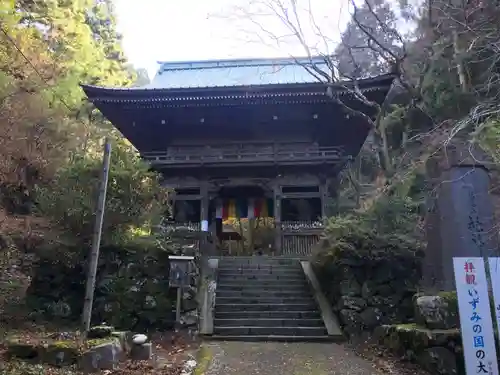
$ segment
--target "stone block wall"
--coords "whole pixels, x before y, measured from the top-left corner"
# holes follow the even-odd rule
[[[421,275],[420,270],[420,258],[413,252],[395,254],[391,252],[371,252],[369,257],[365,252],[353,252],[340,253],[333,261],[326,263],[315,262],[315,271],[324,292],[327,296],[332,306],[333,311],[337,314],[341,325],[345,333],[349,335],[355,335],[365,331],[371,331],[378,326],[385,324],[413,322],[413,312],[412,297],[416,292]]]
[[[169,286],[169,256],[173,252],[156,246],[144,248],[140,243],[138,247],[101,247],[92,315],[93,324],[106,323],[123,330],[145,331],[173,329],[175,324],[176,289]],[[85,253],[80,249],[68,248],[58,250],[66,256],[57,256],[39,255],[33,265],[33,277],[27,292],[27,301],[33,312],[33,318],[45,318],[71,321],[80,321],[82,313],[87,269],[87,262],[80,254]],[[198,307],[196,296],[199,284],[199,257],[195,254],[188,254],[196,256],[191,268],[190,285],[183,290],[182,302],[181,326],[198,330]],[[68,254],[78,254],[70,259]]]

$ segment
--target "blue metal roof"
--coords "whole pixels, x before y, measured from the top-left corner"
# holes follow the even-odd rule
[[[162,89],[187,88],[246,86],[274,84],[305,83],[314,83],[319,81],[304,67],[313,65],[330,75],[328,68],[322,56],[314,58],[288,58],[266,59],[224,60],[177,62],[159,62],[160,66],[158,72],[150,84],[141,88]]]

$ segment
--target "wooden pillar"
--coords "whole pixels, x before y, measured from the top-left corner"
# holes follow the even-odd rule
[[[281,210],[281,187],[278,181],[275,181],[273,186],[274,196],[274,211],[275,233],[275,252],[280,253],[282,252],[282,243]]]
[[[332,206],[330,210],[329,215],[333,216],[338,214],[340,210],[339,201],[339,182],[338,177],[333,178],[335,179],[331,179],[327,181],[327,190],[329,193],[329,195],[332,199]]]
[[[209,201],[208,186],[206,182],[202,182],[200,188],[200,222],[205,221],[209,222],[208,221]]]
[[[209,206],[209,202],[208,183],[205,181],[203,181],[200,186],[200,228],[203,232],[200,242],[200,251],[205,254],[208,244],[208,237],[209,231],[208,233]]]
[[[321,178],[319,187],[321,203],[321,218],[319,219],[323,219],[328,216],[327,203],[328,205],[328,180],[325,178]]]

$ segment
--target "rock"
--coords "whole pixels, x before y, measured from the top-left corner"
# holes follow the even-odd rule
[[[372,334],[372,339],[376,342],[380,344],[382,343],[385,338],[389,335],[390,331],[393,327],[389,325],[378,325],[374,330]]]
[[[370,280],[366,280],[363,284],[361,290],[361,296],[365,299],[367,300],[374,295],[377,294],[377,285],[373,282]]]
[[[187,327],[193,326],[197,324],[199,319],[197,310],[193,310],[181,315],[180,322],[182,326]]]
[[[442,347],[432,347],[424,350],[418,357],[418,362],[422,367],[428,371],[433,374],[446,375],[455,375],[458,373],[457,366],[457,359],[454,353],[446,348]]]
[[[114,331],[116,332],[112,332],[111,337],[117,338],[119,341],[121,345],[123,351],[127,353],[130,352],[131,348],[133,344],[133,336],[132,332],[128,331]]]
[[[395,269],[393,265],[389,263],[385,263],[378,266],[377,267],[374,273],[372,281],[378,284],[382,284],[386,283],[390,281],[395,278],[394,277]]]
[[[342,280],[340,283],[340,294],[343,296],[357,296],[361,295],[362,290],[360,285],[354,277],[350,277],[349,279]]]
[[[448,350],[452,353],[457,352],[456,349],[460,347],[460,342],[461,338],[459,329],[441,330],[431,330],[427,328],[418,326],[415,324],[398,324],[396,325],[383,325],[378,327],[374,330],[373,337],[378,343],[382,344],[388,348],[393,352],[407,359],[412,360],[420,361],[420,358],[427,349],[435,347],[442,347]],[[461,352],[457,358],[462,356]]]
[[[349,309],[357,311],[360,311],[367,307],[367,302],[363,298],[357,297],[346,296],[342,296],[339,301],[338,306],[337,306],[339,310],[345,309]]]
[[[96,346],[84,353],[81,358],[81,367],[83,371],[88,373],[97,372],[100,370],[111,370],[115,369],[122,356],[123,352],[120,343],[116,339]]]
[[[363,323],[359,313],[353,310],[348,309],[340,310],[339,315],[340,321],[342,325],[345,332],[350,335],[358,333],[363,330]]]
[[[133,344],[137,345],[141,345],[147,342],[148,338],[146,335],[142,334],[137,334],[133,336],[132,339]]]
[[[421,296],[415,299],[415,317],[417,324],[424,325],[432,329],[449,329],[459,327],[459,317],[455,307],[448,302],[446,298],[439,296]]]
[[[88,340],[89,339],[98,339],[110,337],[114,330],[114,327],[109,326],[105,324],[102,324],[98,326],[91,327],[87,335]]]
[[[37,342],[35,343],[29,342],[29,341],[17,338],[10,338],[6,340],[7,354],[10,356],[15,357],[23,359],[33,359],[39,357],[40,351],[40,347]]]
[[[61,341],[46,345],[45,345],[43,349],[42,356],[42,362],[55,366],[65,366],[72,365],[78,362],[80,356],[80,352],[77,343],[73,341]]]
[[[361,321],[364,327],[368,329],[372,329],[380,325],[382,314],[382,313],[378,308],[372,307],[368,307],[363,311],[359,314],[360,316]]]
[[[198,308],[198,304],[196,300],[194,299],[190,299],[186,300],[183,300],[182,303],[182,311],[184,312],[188,312],[194,310],[195,310]]]
[[[370,280],[368,280],[363,283],[361,296],[368,301],[377,294],[379,297],[386,298],[391,297],[396,294],[402,294],[400,293],[396,293],[390,285],[386,284],[377,284]]]
[[[130,355],[131,359],[139,361],[148,360],[152,357],[152,343],[144,343],[142,344],[134,344],[131,349]]]

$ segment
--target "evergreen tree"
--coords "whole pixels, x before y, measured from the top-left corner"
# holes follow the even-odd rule
[[[341,35],[341,41],[336,49],[334,54],[341,74],[347,77],[358,78],[386,73],[391,69],[391,63],[395,61],[392,55],[398,56],[401,52],[401,42],[399,34],[395,32],[396,16],[389,3],[384,0],[368,0],[353,10],[351,19],[346,28]]]

